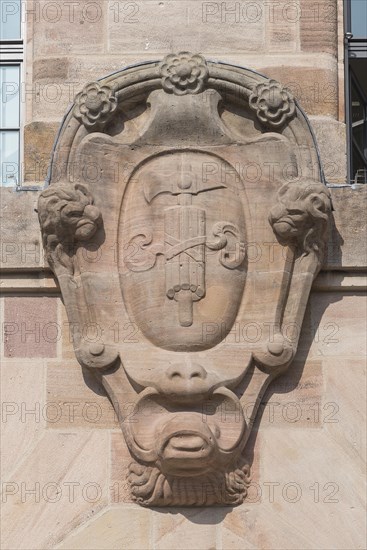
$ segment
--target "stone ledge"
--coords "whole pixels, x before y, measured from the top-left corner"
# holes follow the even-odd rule
[[[26,293],[46,295],[50,293],[53,294],[60,294],[60,287],[49,269],[45,268],[41,271],[36,269],[25,272],[20,272],[17,270],[5,272],[2,274],[0,282],[0,294],[13,294]],[[354,271],[350,272],[342,271],[323,271],[317,277],[312,286],[312,290],[318,292],[329,292],[334,291],[338,292],[363,291],[367,290],[367,273]]]
[[[358,273],[334,272],[330,271],[328,272],[322,272],[318,275],[313,284],[312,290],[317,292],[340,291],[338,292],[351,291],[357,291],[359,292],[367,290],[367,273]]]
[[[35,272],[50,273],[44,259],[41,237],[37,213],[37,202],[40,191],[17,191],[7,188],[0,188],[0,227],[2,236],[0,266],[3,272],[8,274],[2,287],[5,289],[11,278],[19,279],[18,289],[23,287],[29,289],[29,285],[26,281],[28,272],[32,272],[31,278],[35,279]],[[343,185],[341,186],[330,186],[330,190],[334,207],[334,220],[328,245],[327,255],[323,267],[323,271],[361,271],[367,267],[366,231],[367,221],[366,217],[367,185],[359,185],[355,186]],[[24,273],[23,283],[19,275],[19,271]],[[36,287],[45,287],[44,283],[40,283]]]

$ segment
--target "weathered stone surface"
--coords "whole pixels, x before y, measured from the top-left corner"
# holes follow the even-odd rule
[[[5,298],[4,303],[4,316],[3,333],[5,353],[5,357],[11,358],[22,357],[30,358],[37,357],[55,357],[57,343],[59,336],[59,326],[57,322],[57,301],[56,297],[43,297],[21,297]]]
[[[310,121],[317,140],[326,180],[330,184],[344,184],[347,180],[347,167],[346,144],[347,140],[346,135],[346,128],[345,124],[334,120],[328,117],[319,117],[311,116]],[[339,191],[335,191],[335,195]]]
[[[0,188],[0,216],[1,238],[1,268],[5,270],[19,270],[43,268],[44,264],[43,259],[43,251],[36,210],[39,193],[35,192],[21,192],[6,188]]]
[[[323,359],[323,367],[325,374],[326,389],[324,397],[324,409],[326,413],[323,426],[328,436],[338,443],[349,456],[357,472],[363,471],[366,458],[366,430],[359,428],[366,425],[366,377],[365,360],[355,353],[347,358],[330,357]],[[350,379],[347,385],[343,384],[344,372],[346,362],[350,371]],[[361,321],[361,332],[367,327]]]
[[[2,187],[0,191],[1,205],[1,216],[0,221],[2,233],[1,252],[1,268],[11,270],[44,268],[43,255],[39,225],[35,209],[39,195],[38,191],[26,192],[17,192]],[[330,229],[330,238],[327,245],[328,253],[324,261],[323,269],[332,270],[345,270],[366,268],[367,258],[363,237],[366,230],[365,204],[367,199],[367,186],[360,185],[354,187],[348,186],[337,188],[330,188],[334,209],[333,215],[335,222]],[[256,248],[252,247],[249,253],[255,260],[257,253]],[[262,246],[269,256],[269,252],[269,244],[267,244]],[[321,137],[321,148],[323,140],[323,131],[316,129]],[[327,166],[326,140],[324,162]],[[330,164],[330,175],[334,170],[334,164]],[[347,203],[353,215],[344,207]],[[332,163],[336,162],[339,167],[339,160],[331,160]],[[13,239],[16,234],[17,239]]]
[[[73,362],[64,360],[60,362],[48,362],[46,383],[47,397],[47,405],[51,411],[46,423],[49,429],[93,429],[118,428],[118,422],[116,414],[102,386],[89,371],[81,370],[75,359]]]
[[[1,467],[1,476],[3,481],[12,479],[13,472],[18,468],[21,463],[27,460],[35,445],[42,437],[46,422],[45,415],[45,371],[43,361],[25,359],[21,361],[14,359],[2,359],[0,373],[2,406],[1,423],[1,440],[2,444]]]
[[[127,507],[116,507],[112,509],[108,509],[97,517],[92,519],[83,529],[73,533],[57,546],[58,549],[73,550],[83,550],[89,547],[92,540],[94,550],[112,550],[116,549],[131,550],[147,550],[153,548],[151,544],[151,528],[152,518],[149,512],[135,505],[131,505]]]
[[[301,11],[296,3],[291,4],[286,0],[282,0],[275,3],[266,3],[266,30],[265,35],[267,42],[267,46],[266,50],[267,54],[280,52],[289,53],[297,51],[299,42],[298,35],[299,24],[303,16]]]
[[[312,115],[329,116],[334,118],[338,117],[337,98],[337,92],[338,88],[336,72],[335,69],[303,66],[286,66],[282,65],[277,67],[268,65],[261,67],[260,71],[264,74],[281,82],[288,87],[299,101],[300,105],[307,115]]]
[[[146,506],[239,505],[246,497],[251,475],[245,449],[261,398],[269,383],[288,368],[295,354],[300,333],[288,335],[289,323],[300,328],[312,283],[322,264],[331,209],[330,194],[317,171],[317,152],[312,135],[291,93],[276,81],[239,68],[206,61],[201,55],[184,52],[168,55],[159,63],[147,63],[85,85],[65,118],[56,144],[50,186],[40,194],[38,211],[48,263],[58,279],[70,323],[78,327],[72,343],[78,360],[104,386],[115,408],[132,460],[126,469],[132,500]],[[262,253],[250,263],[248,242],[274,245],[272,257]],[[260,168],[260,182],[251,180],[246,161]],[[261,331],[255,340],[248,331],[254,323]],[[270,162],[274,169],[266,177],[265,166]],[[116,176],[115,166],[129,166]],[[121,337],[120,327],[133,331]],[[87,329],[95,326],[92,340]],[[114,462],[121,453],[113,451]],[[86,168],[94,165],[94,175]]]
[[[310,306],[311,314],[311,323],[314,333],[314,338],[311,346],[308,350],[308,357],[317,359],[321,357],[344,357],[348,358],[354,354],[358,357],[364,357],[366,353],[366,340],[365,335],[360,329],[366,327],[365,315],[366,311],[366,299],[364,293],[337,293],[332,292],[325,294],[316,293],[311,296]]]
[[[320,412],[322,405],[324,383],[323,379],[322,362],[317,360],[310,360],[306,362],[295,360],[292,365],[292,369],[285,375],[276,380],[270,387],[262,402],[261,407],[262,412],[261,421],[261,429],[273,428],[287,428],[290,430],[301,428],[320,428],[322,425],[322,415]]]
[[[188,548],[197,546],[205,550],[209,550],[216,547],[217,541],[217,532],[220,531],[220,525],[218,525],[226,513],[225,509],[219,508],[211,509],[187,509],[183,512],[174,514],[168,513],[162,515],[154,512],[154,534],[153,542],[156,548],[160,550],[170,550],[173,546],[179,550],[184,550]]]
[[[367,227],[367,219],[365,215],[367,202],[367,186],[359,185],[352,187],[344,187],[331,189],[334,212],[334,223],[331,227],[330,238],[328,244],[327,254],[324,263],[324,269],[353,269],[364,268],[367,264],[367,252],[365,244],[365,238]]]
[[[263,464],[262,477],[257,486],[258,493],[261,497],[261,506],[253,507],[245,504],[229,513],[223,521],[222,542],[223,548],[236,550],[240,548],[252,549],[269,548],[294,550],[300,548],[312,549],[317,548],[327,549],[331,546],[341,550],[346,547],[363,548],[365,532],[363,512],[364,498],[361,489],[361,471],[357,465],[352,473],[345,474],[345,466],[350,460],[349,452],[344,448],[342,435],[336,439],[329,433],[304,430],[290,432],[288,429],[266,430],[261,453],[275,447],[281,449],[277,457],[267,455],[266,463]],[[348,422],[359,420],[355,415],[349,417]],[[336,423],[327,425],[332,429],[338,427]],[[325,459],[320,460],[320,448]],[[359,527],[350,531],[351,524]]]
[[[24,180],[27,184],[38,185],[42,188],[46,179],[49,167],[52,149],[59,124],[55,123],[34,122],[24,127]]]
[[[264,498],[256,521],[262,522],[267,518],[273,526],[272,531],[264,534],[256,533],[255,545],[271,546],[278,549],[285,548],[327,548],[331,546],[340,549],[350,546],[355,548],[363,547],[364,497],[361,482],[362,472],[355,463],[353,477],[345,473],[345,467],[349,462],[349,453],[339,442],[323,430],[286,430],[268,431],[261,453],[279,444],[283,451],[276,457],[265,453],[265,459],[262,464],[262,473],[264,482],[261,486]],[[305,468],[302,457],[307,454],[307,467]],[[350,524],[361,526],[351,531]],[[320,460],[320,448],[324,459]]]
[[[300,381],[320,381],[321,374],[313,374],[323,358],[324,404],[337,403],[339,411],[329,406],[319,411],[322,424],[300,427],[299,423],[266,425],[269,409],[265,407],[256,442],[263,436],[269,443],[260,452],[267,455],[267,469],[263,476],[252,468],[252,477],[262,491],[260,500],[253,504],[250,497],[257,494],[251,485],[246,503],[232,510],[228,506],[223,514],[213,508],[208,515],[187,515],[184,509],[154,514],[154,527],[150,524],[153,512],[122,503],[116,516],[110,510],[84,514],[83,503],[71,503],[62,497],[60,505],[51,503],[45,515],[40,502],[32,507],[33,521],[24,523],[25,515],[17,523],[17,537],[8,539],[6,532],[14,524],[2,522],[3,548],[57,548],[54,539],[39,538],[39,522],[61,536],[65,548],[99,548],[152,548],[161,541],[174,547],[189,540],[193,548],[206,546],[205,535],[211,548],[237,549],[252,548],[297,549],[365,548],[366,529],[359,502],[350,497],[359,493],[365,430],[364,359],[356,357],[365,336],[364,324],[355,320],[362,311],[355,305],[360,296],[351,296],[363,287],[361,270],[366,264],[364,227],[366,186],[357,188],[330,189],[334,201],[336,226],[332,231],[326,272],[321,272],[312,286],[319,292],[311,298],[316,304],[320,299],[327,312],[327,299],[332,301],[330,314],[324,323],[322,309],[312,316],[317,326],[312,326],[311,307],[306,311],[298,357],[288,375],[293,381],[313,342],[318,354],[306,361]],[[283,67],[282,84],[294,83],[292,89],[299,96],[291,67],[309,68],[301,96],[307,98],[307,110],[319,112],[320,105],[314,85],[313,70],[324,68],[338,75],[338,97],[334,99],[340,121],[344,118],[344,40],[343,1],[336,2],[339,10],[338,55],[336,61],[327,2],[255,2],[264,9],[265,17],[251,24],[239,20],[236,10],[249,2],[202,2],[194,6],[195,15],[204,4],[214,12],[202,32],[202,17],[192,17],[191,5],[181,0],[172,8],[173,2],[104,2],[108,14],[117,20],[109,25],[115,41],[125,47],[110,47],[106,21],[94,25],[93,32],[83,36],[82,4],[57,3],[66,16],[60,23],[51,19],[58,9],[54,2],[27,1],[25,6],[28,10],[48,3],[49,17],[27,14],[26,81],[26,122],[58,123],[75,95],[85,84],[142,59],[155,61],[171,50],[171,44],[189,48],[196,41],[206,56],[271,74],[265,67]],[[12,296],[27,293],[47,293],[50,283],[54,292],[58,291],[49,272],[33,271],[43,267],[43,260],[29,254],[24,258],[25,243],[40,242],[38,223],[33,208],[39,193],[13,193],[0,188],[2,203],[1,231],[3,240],[1,263],[9,270],[0,282],[2,288]],[[34,401],[44,398],[46,361],[39,360],[1,359],[3,399],[26,404],[31,410]],[[8,473],[32,448],[44,427],[30,413],[23,424],[15,413],[1,426],[7,431],[2,443],[2,463]],[[324,165],[336,162],[338,176],[343,174],[345,140],[342,129],[329,115],[312,118]],[[329,341],[343,301],[323,293],[347,291],[347,308],[342,312],[344,328],[350,315],[354,334],[342,332],[356,342],[356,350],[346,343],[346,354],[322,356],[337,344]],[[42,464],[48,480],[53,479],[54,463],[60,460],[60,443],[50,444],[43,451],[48,457]],[[283,392],[271,395],[270,400],[281,398],[284,405],[304,391],[311,397],[319,386],[293,388],[285,384]],[[285,503],[282,494],[284,485],[294,479],[301,486],[302,496],[299,503]],[[65,449],[66,481],[78,481],[74,466],[74,443]],[[74,354],[67,327],[63,325],[64,333],[58,348],[64,359],[73,360]],[[325,501],[333,487],[324,488],[323,479],[341,480],[339,504]],[[86,452],[92,456],[98,471],[107,479],[109,470],[101,471],[100,460],[106,451],[97,445],[87,445]],[[126,344],[125,340],[135,340],[134,331],[115,326],[111,333]],[[288,479],[274,487],[274,502],[269,502],[270,490],[280,468],[289,473]],[[285,6],[290,20],[302,3],[302,13],[297,22],[284,21],[282,11]],[[346,183],[336,178],[331,164],[325,173],[332,183]],[[126,448],[114,458],[117,475],[119,458],[129,460]],[[260,243],[261,252],[271,256],[272,245]],[[252,325],[246,333],[250,339],[257,336],[258,327]],[[268,16],[270,9],[280,16],[273,23]],[[167,20],[167,12],[177,13],[178,21]],[[91,468],[82,453],[82,469]],[[314,475],[311,483],[303,484],[311,470]],[[254,245],[248,252],[256,259],[257,249]],[[110,435],[98,428],[98,439]],[[329,89],[320,89],[320,97],[324,98]],[[25,475],[19,474],[19,492]],[[123,442],[121,434],[115,432],[116,441]],[[292,466],[292,456],[299,464],[299,469]],[[148,17],[140,16],[146,4]],[[333,476],[324,476],[326,465]],[[314,499],[319,481],[319,500]],[[170,533],[165,531],[167,526],[177,528]],[[339,421],[324,423],[325,417]],[[72,10],[75,14],[74,20],[67,16]],[[20,244],[9,250],[8,243]],[[77,390],[83,390],[78,377]],[[57,505],[57,516],[50,515]],[[149,27],[150,19],[153,23],[154,34]],[[226,10],[235,8],[232,17]],[[258,36],[251,34],[256,26]],[[337,352],[344,347],[339,342]],[[331,450],[329,439],[335,443]]]
[[[301,14],[300,21],[300,34],[301,50],[305,52],[326,52],[336,56],[337,52],[337,34],[336,32],[338,19],[337,8],[338,0],[322,0],[316,3],[312,3],[307,0],[301,0],[299,4],[299,9]]]
[[[3,548],[16,548],[28,550],[37,550],[41,548],[53,548],[71,531],[81,523],[91,518],[106,506],[108,497],[108,465],[107,461],[108,435],[99,431],[89,432],[69,431],[45,431],[41,440],[36,443],[29,456],[11,473],[11,477],[2,480],[5,493],[2,506],[2,524],[7,526],[6,530],[1,530]]]
[[[179,50],[205,51],[209,42],[213,43],[212,54],[216,55],[235,51],[239,52],[264,51],[264,35],[266,16],[263,0],[250,4],[238,3],[197,2],[193,0],[182,1],[178,0],[169,0],[162,2],[146,2],[139,0],[127,6],[121,5],[115,5],[109,12],[108,30],[109,34],[109,51],[119,50],[139,53],[141,58],[148,52],[155,52],[160,58],[163,52]],[[120,32],[122,24],[125,32]],[[162,22],[164,26],[164,34],[162,30]]]
[[[27,2],[24,16],[30,25],[35,19],[37,24],[33,26],[30,42],[37,56],[60,56],[60,52],[71,55],[83,54],[88,55],[92,44],[94,52],[103,52],[105,43],[106,13],[109,5],[101,0],[91,2],[85,0],[72,4],[51,3],[46,0]]]
[[[71,57],[60,57],[44,57],[40,59],[35,57],[33,64],[33,80],[37,82],[45,80],[45,81],[54,83],[59,81],[61,83],[68,80],[69,70],[71,63]]]

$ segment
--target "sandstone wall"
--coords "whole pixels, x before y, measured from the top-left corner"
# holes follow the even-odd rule
[[[250,548],[269,549],[364,548],[364,500],[365,403],[365,330],[362,319],[366,312],[362,292],[337,289],[330,292],[313,292],[307,312],[298,355],[290,371],[273,385],[261,405],[262,417],[254,433],[250,447],[253,453],[252,480],[247,501],[237,508],[178,509],[146,510],[131,502],[125,477],[130,458],[111,405],[103,391],[75,361],[71,343],[71,333],[60,298],[52,292],[4,297],[3,312],[6,333],[2,343],[1,378],[3,403],[2,430],[2,475],[3,485],[2,548],[127,549],[241,549]],[[248,338],[255,337],[249,330]]]
[[[365,455],[365,284],[365,231],[364,202],[367,188],[331,188],[335,212],[327,258],[313,288],[302,331],[298,355],[290,371],[271,387],[262,404],[262,416],[252,437],[253,477],[248,500],[238,508],[145,510],[130,502],[125,477],[129,456],[107,395],[75,361],[71,332],[57,286],[43,259],[36,211],[38,192],[1,190],[2,265],[3,269],[1,306],[2,468],[3,493],[2,544],[3,550],[52,548],[135,549],[330,549],[365,548],[363,472]],[[317,137],[328,183],[335,185],[346,184],[343,90],[343,59],[341,2],[329,0],[214,2],[192,0],[96,1],[57,2],[28,0],[26,66],[23,98],[25,110],[25,185],[43,185],[51,148],[62,117],[77,91],[86,83],[133,63],[161,58],[169,51],[189,50],[203,53],[206,57],[248,67],[288,84],[309,117]],[[92,328],[85,338],[95,338]],[[250,331],[245,338],[257,337]]]
[[[26,104],[25,153],[24,180],[30,182],[42,182],[47,172],[47,165],[56,130],[68,106],[85,83],[103,77],[128,65],[146,60],[162,59],[167,52],[187,50],[202,53],[209,59],[218,60],[247,67],[280,81],[292,91],[309,117],[317,138],[326,176],[330,183],[345,183],[346,173],[343,79],[343,31],[342,2],[334,0],[319,0],[315,3],[304,0],[293,2],[282,0],[275,2],[266,0],[226,2],[187,0],[137,0],[132,2],[116,0],[78,0],[74,2],[27,1],[27,72],[23,98]]]

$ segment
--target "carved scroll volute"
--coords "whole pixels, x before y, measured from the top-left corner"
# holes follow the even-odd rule
[[[94,203],[94,199],[86,187],[81,184],[59,183],[48,188],[40,195],[38,206],[39,218],[42,230],[43,244],[47,261],[57,277],[66,307],[72,332],[70,333],[72,338],[76,355],[82,365],[91,368],[107,368],[114,364],[118,356],[118,352],[114,347],[103,342],[83,339],[83,335],[93,323],[99,331],[98,325],[90,310],[86,306],[85,287],[79,261],[80,253],[85,256],[85,247],[92,243],[96,236],[103,228],[103,222],[100,210]]]
[[[291,282],[285,292],[282,315],[282,324],[286,326],[293,322],[295,329],[295,336],[290,339],[283,336],[281,326],[269,344],[267,350],[255,354],[255,360],[270,373],[280,373],[286,369],[296,353],[305,310],[312,283],[319,271],[321,266],[327,241],[329,219],[332,209],[330,194],[325,185],[311,180],[303,180],[284,184],[279,191],[276,204],[272,207],[269,216],[269,222],[273,229],[274,233],[281,244],[292,249],[294,256],[294,262]]]
[[[246,456],[246,446],[259,404],[270,381],[287,369],[297,351],[297,338],[288,339],[285,327],[293,323],[300,329],[312,283],[322,263],[332,202],[320,171],[316,177],[317,151],[307,122],[291,93],[280,84],[246,69],[206,61],[201,55],[182,52],[168,55],[162,62],[141,64],[84,86],[63,124],[53,156],[50,185],[41,194],[38,208],[46,257],[57,278],[70,322],[80,328],[93,323],[101,330],[96,342],[86,340],[81,329],[74,336],[75,353],[80,364],[92,370],[103,384],[115,408],[132,458],[128,474],[132,498],[144,506],[233,505],[243,502],[250,482],[250,468]],[[272,180],[252,183],[242,168],[253,161],[291,164],[293,178],[288,182],[280,168]],[[271,336],[252,343],[236,338],[235,333],[254,319],[275,328]],[[248,257],[251,244],[264,241],[279,245],[282,253],[273,265],[262,257],[254,266]],[[85,168],[89,162],[97,164],[99,179],[89,178]],[[97,252],[98,262],[86,262],[89,250]],[[134,328],[133,338],[118,331],[125,326]],[[259,281],[260,292],[252,292],[253,282]]]

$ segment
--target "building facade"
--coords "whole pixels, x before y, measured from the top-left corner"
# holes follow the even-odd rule
[[[2,104],[1,138],[2,148],[1,226],[2,298],[1,318],[2,454],[2,548],[78,548],[202,548],[243,549],[364,548],[365,541],[363,473],[365,461],[366,247],[366,189],[367,136],[366,113],[366,32],[364,3],[330,0],[203,2],[195,0],[95,1],[2,0]],[[300,333],[298,351],[290,370],[272,384],[262,399],[250,444],[252,475],[247,497],[241,506],[141,508],[131,499],[126,480],[130,457],[115,412],[104,388],[76,360],[73,347],[73,326],[66,314],[60,288],[45,257],[38,217],[38,198],[50,180],[50,159],[62,120],[78,92],[87,84],[135,64],[162,60],[169,53],[183,51],[202,54],[208,60],[247,68],[279,82],[292,93],[307,116],[316,140],[325,182],[331,196],[333,212],[322,269],[314,281]],[[251,345],[265,328],[253,319],[241,336]],[[83,327],[83,338],[91,344],[99,341],[98,327],[93,322]],[[261,243],[261,254],[274,255],[274,247]],[[242,167],[256,185],[252,164]],[[122,178],[129,167],[120,163],[116,179]],[[98,251],[90,250],[89,262],[98,261]],[[135,338],[128,327],[119,338]]]

